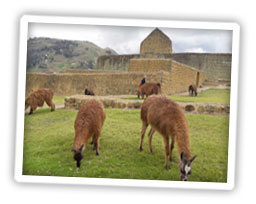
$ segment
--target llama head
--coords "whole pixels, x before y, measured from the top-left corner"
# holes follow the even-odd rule
[[[186,181],[188,180],[188,176],[191,174],[192,170],[191,165],[194,160],[197,156],[198,155],[193,156],[191,159],[187,160],[184,157],[184,152],[181,152],[180,159],[179,170],[180,168],[181,181]]]
[[[80,164],[83,157],[82,150],[83,152],[84,144],[82,144],[80,148],[77,150],[73,149],[70,151],[74,152],[74,160],[76,160],[77,164],[77,168],[80,168]]]
[[[158,91],[159,94],[161,94],[161,84],[159,83],[157,83]]]

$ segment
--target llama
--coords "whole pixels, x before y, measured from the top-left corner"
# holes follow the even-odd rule
[[[193,84],[191,85],[190,85],[188,90],[189,92],[189,96],[193,96],[193,95],[197,96],[197,86]]]
[[[180,162],[179,167],[182,181],[186,181],[188,177],[191,173],[191,164],[196,157],[197,156],[191,157],[190,144],[190,139],[188,125],[186,118],[183,111],[179,105],[170,99],[165,96],[159,95],[152,95],[145,99],[142,105],[141,110],[141,116],[142,124],[139,151],[143,151],[142,146],[144,135],[149,124],[152,125],[148,135],[149,147],[149,152],[153,155],[152,148],[152,137],[155,131],[155,130],[161,134],[163,138],[165,151],[165,163],[164,168],[168,169],[168,160],[172,161],[172,151],[174,147],[174,143],[176,142],[178,146],[178,153],[180,156]],[[169,141],[171,138],[171,144],[169,147]]]
[[[92,99],[80,107],[74,125],[75,131],[75,135],[73,147],[71,151],[74,152],[74,159],[76,160],[78,169],[80,167],[80,163],[83,157],[83,152],[86,148],[87,147],[89,138],[92,138],[94,146],[92,150],[96,150],[96,155],[98,156],[99,141],[103,124],[106,117],[105,115],[104,108],[103,104],[99,101],[95,99]]]
[[[25,111],[30,105],[30,110],[29,115],[30,115],[36,110],[38,106],[40,107],[44,106],[43,105],[45,101],[50,108],[51,106],[51,111],[54,111],[55,109],[55,103],[54,105],[52,98],[53,100],[53,95],[54,95],[51,89],[46,88],[42,88],[35,91],[33,92],[26,98],[25,103]]]
[[[94,96],[95,95],[93,91],[86,88],[85,91],[85,95],[90,95]]]
[[[137,95],[139,99],[141,95],[143,100],[144,99],[144,95],[146,95],[147,98],[148,96],[153,94],[157,94],[161,93],[161,87],[160,83],[144,83],[139,89],[138,88]]]

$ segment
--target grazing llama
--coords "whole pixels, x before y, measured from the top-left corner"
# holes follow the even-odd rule
[[[93,91],[86,88],[85,91],[85,95],[90,95],[94,96],[95,95]]]
[[[147,98],[148,96],[153,94],[157,94],[161,93],[161,87],[160,83],[144,83],[139,89],[138,88],[137,95],[139,99],[141,95],[143,100],[144,99],[144,95],[146,95]]]
[[[74,125],[75,131],[75,135],[73,147],[71,151],[74,152],[74,159],[76,160],[78,169],[80,167],[80,163],[83,157],[83,152],[86,148],[87,147],[89,138],[93,138],[92,139],[94,146],[94,148],[92,149],[96,150],[96,155],[98,156],[99,141],[101,134],[102,127],[106,116],[105,115],[104,108],[103,104],[99,101],[95,99],[92,99],[81,106],[78,112]]]
[[[189,96],[193,96],[193,95],[197,96],[197,86],[193,84],[191,85],[190,85],[188,90],[189,92]]]
[[[139,150],[142,151],[142,146],[144,135],[149,124],[152,125],[148,135],[149,147],[149,151],[152,155],[152,137],[155,131],[155,130],[161,134],[163,138],[165,151],[165,163],[164,167],[168,170],[168,160],[172,161],[172,151],[174,147],[174,143],[176,142],[178,146],[178,153],[180,157],[180,162],[179,166],[181,178],[182,181],[187,181],[188,175],[192,174],[191,173],[191,164],[196,157],[196,154],[193,158],[191,155],[190,146],[190,138],[187,120],[180,106],[167,97],[160,95],[152,95],[145,99],[142,105],[141,110],[141,117],[142,123],[140,143]],[[171,144],[169,147],[169,141],[171,138]]]
[[[38,89],[38,90],[33,92],[26,98],[25,105],[25,111],[30,105],[30,110],[29,115],[33,113],[33,111],[35,111],[38,106],[40,107],[44,106],[43,105],[45,101],[50,108],[51,106],[51,111],[54,111],[55,109],[55,103],[54,105],[52,98],[53,100],[53,95],[54,95],[51,89],[45,88],[41,88],[43,89]]]

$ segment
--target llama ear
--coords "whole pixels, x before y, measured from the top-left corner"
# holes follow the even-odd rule
[[[180,157],[180,159],[183,163],[184,161],[184,152],[181,152]]]
[[[84,144],[83,143],[79,149],[79,150],[81,153],[84,147]]]
[[[192,157],[189,161],[190,165],[192,163],[197,156],[198,155],[196,155]]]

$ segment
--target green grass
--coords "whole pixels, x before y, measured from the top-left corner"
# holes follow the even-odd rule
[[[65,99],[66,96],[55,96],[54,94],[53,99],[53,103],[54,101],[55,105],[60,105],[65,103],[64,99]]]
[[[175,101],[184,102],[207,102],[224,103],[229,103],[230,101],[230,89],[208,89],[208,90],[200,92],[199,92],[197,97],[189,96],[188,95],[184,96],[170,96],[171,99]]]
[[[225,103],[229,103],[230,101],[230,89],[208,89],[208,90],[200,92],[197,97],[185,95],[186,96],[169,96],[171,99],[177,102],[206,102]],[[122,99],[138,100],[142,100],[144,99],[139,99],[135,96],[133,97],[123,97]]]
[[[139,110],[106,109],[106,119],[104,124],[100,142],[99,152],[100,156],[96,156],[91,145],[88,145],[83,158],[80,169],[76,169],[76,164],[70,151],[72,147],[74,138],[74,122],[77,112],[73,110],[57,110],[49,113],[49,109],[38,109],[31,115],[25,115],[24,153],[23,158],[23,175],[55,176],[82,177],[109,178],[143,179],[156,180],[179,180],[179,178],[177,147],[174,148],[173,157],[174,161],[169,163],[170,171],[163,169],[165,157],[162,138],[155,132],[152,144],[154,155],[149,155],[147,136],[145,136],[143,147],[143,153],[138,151],[140,136],[141,121],[139,116],[140,112]],[[199,155],[193,164],[193,172],[189,179],[191,181],[216,182],[227,182],[228,135],[228,126],[229,120],[228,116],[195,115],[189,114],[187,116],[189,122],[191,137],[191,147],[193,154]]]

